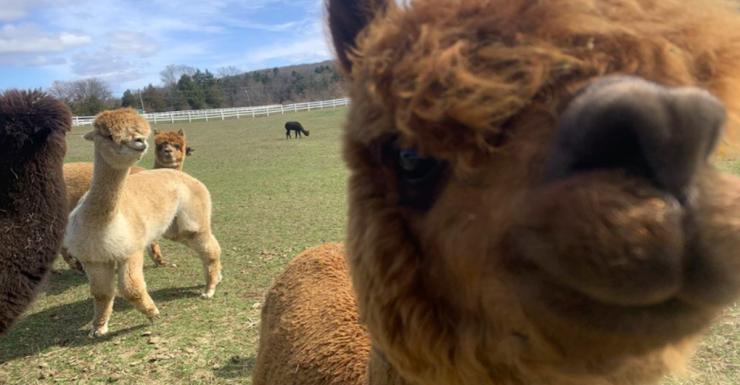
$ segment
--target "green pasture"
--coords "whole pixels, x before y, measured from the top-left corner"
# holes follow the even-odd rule
[[[249,384],[256,353],[261,300],[272,280],[295,254],[307,247],[328,241],[343,240],[346,213],[345,182],[347,174],[342,161],[340,148],[341,126],[347,109],[339,108],[249,119],[157,125],[160,130],[184,129],[195,152],[186,162],[186,171],[205,183],[211,191],[214,205],[214,232],[223,249],[224,280],[213,299],[206,302],[198,297],[203,281],[200,262],[192,251],[175,243],[162,241],[164,258],[177,264],[177,268],[154,268],[148,259],[145,273],[149,290],[163,316],[153,325],[119,297],[110,324],[110,335],[99,339],[87,338],[93,310],[85,277],[71,271],[59,260],[45,288],[26,315],[7,336],[0,338],[0,385],[9,384]],[[693,364],[694,370],[685,377],[667,380],[666,385],[740,385],[740,307],[731,308],[710,334]],[[82,135],[89,127],[75,128],[68,138],[68,161],[91,161],[93,152],[92,144],[83,140]],[[287,119],[300,120],[311,133],[309,138],[285,140],[283,125]],[[150,150],[141,165],[151,168],[154,154]],[[726,167],[740,169],[737,164],[722,164]]]

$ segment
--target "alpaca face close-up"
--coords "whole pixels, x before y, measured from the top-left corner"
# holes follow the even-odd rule
[[[185,134],[181,129],[176,132],[158,132],[154,130],[154,139],[156,151],[155,168],[165,168],[182,169],[182,165],[186,156],[189,155]]]
[[[127,168],[139,161],[144,155],[148,147],[146,140],[150,132],[149,123],[132,109],[108,111],[102,113],[97,117],[94,130],[86,134],[83,138],[93,141],[100,154],[107,163],[115,168]]]
[[[652,382],[692,352],[694,338],[736,297],[740,283],[740,220],[740,179],[714,170],[708,161],[722,130],[734,131],[740,78],[734,77],[740,58],[722,54],[738,48],[734,37],[719,38],[722,26],[738,22],[737,15],[717,3],[664,2],[648,6],[639,1],[593,2],[460,1],[430,0],[399,6],[381,1],[329,2],[329,18],[337,54],[350,80],[351,106],[346,127],[345,158],[350,169],[349,196],[348,257],[362,318],[382,356],[410,382],[424,384],[494,383],[611,384]],[[690,6],[702,7],[702,12],[683,17]],[[659,27],[647,21],[667,18],[672,19]]]

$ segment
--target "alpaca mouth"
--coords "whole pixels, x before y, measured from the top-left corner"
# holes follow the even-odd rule
[[[177,160],[173,159],[162,159],[160,162],[161,165],[169,167],[175,167],[179,165],[179,163]]]
[[[675,296],[682,287],[684,270],[692,243],[687,230],[691,225],[691,207],[680,203],[676,197],[651,187],[638,178],[615,178],[607,172],[575,177],[551,184],[544,193],[533,196],[533,205],[515,232],[514,242],[521,257],[535,266],[551,279],[596,301],[622,306],[643,306],[663,302]]]
[[[569,323],[605,333],[617,330],[623,337],[644,338],[646,344],[659,344],[678,335],[686,335],[699,331],[712,315],[706,309],[717,308],[732,294],[721,295],[711,288],[723,288],[732,293],[733,280],[717,264],[722,257],[714,249],[729,246],[707,243],[698,236],[704,223],[699,217],[702,203],[690,197],[683,205],[674,195],[658,190],[639,178],[615,178],[613,173],[604,172],[577,176],[552,183],[540,191],[534,192],[520,221],[512,229],[510,236],[511,252],[508,258],[510,270],[515,276],[513,283],[524,300],[525,310],[547,322]],[[733,239],[720,239],[714,241],[733,243]]]

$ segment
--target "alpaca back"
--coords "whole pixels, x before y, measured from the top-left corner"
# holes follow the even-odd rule
[[[253,380],[254,385],[300,385],[322,384],[331,385],[358,385],[367,383],[367,365],[370,349],[370,342],[366,330],[359,322],[356,303],[345,261],[344,247],[340,244],[326,244],[305,251],[290,262],[286,269],[277,279],[268,293],[262,310],[259,349]],[[301,368],[298,372],[282,370],[285,368]]]

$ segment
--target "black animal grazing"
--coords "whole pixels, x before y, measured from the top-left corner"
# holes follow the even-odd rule
[[[289,139],[291,136],[291,131],[295,131],[295,137],[297,138],[301,138],[301,134],[306,134],[304,135],[309,136],[309,131],[304,129],[300,122],[294,121],[289,121],[285,123],[286,135],[286,139]]]

